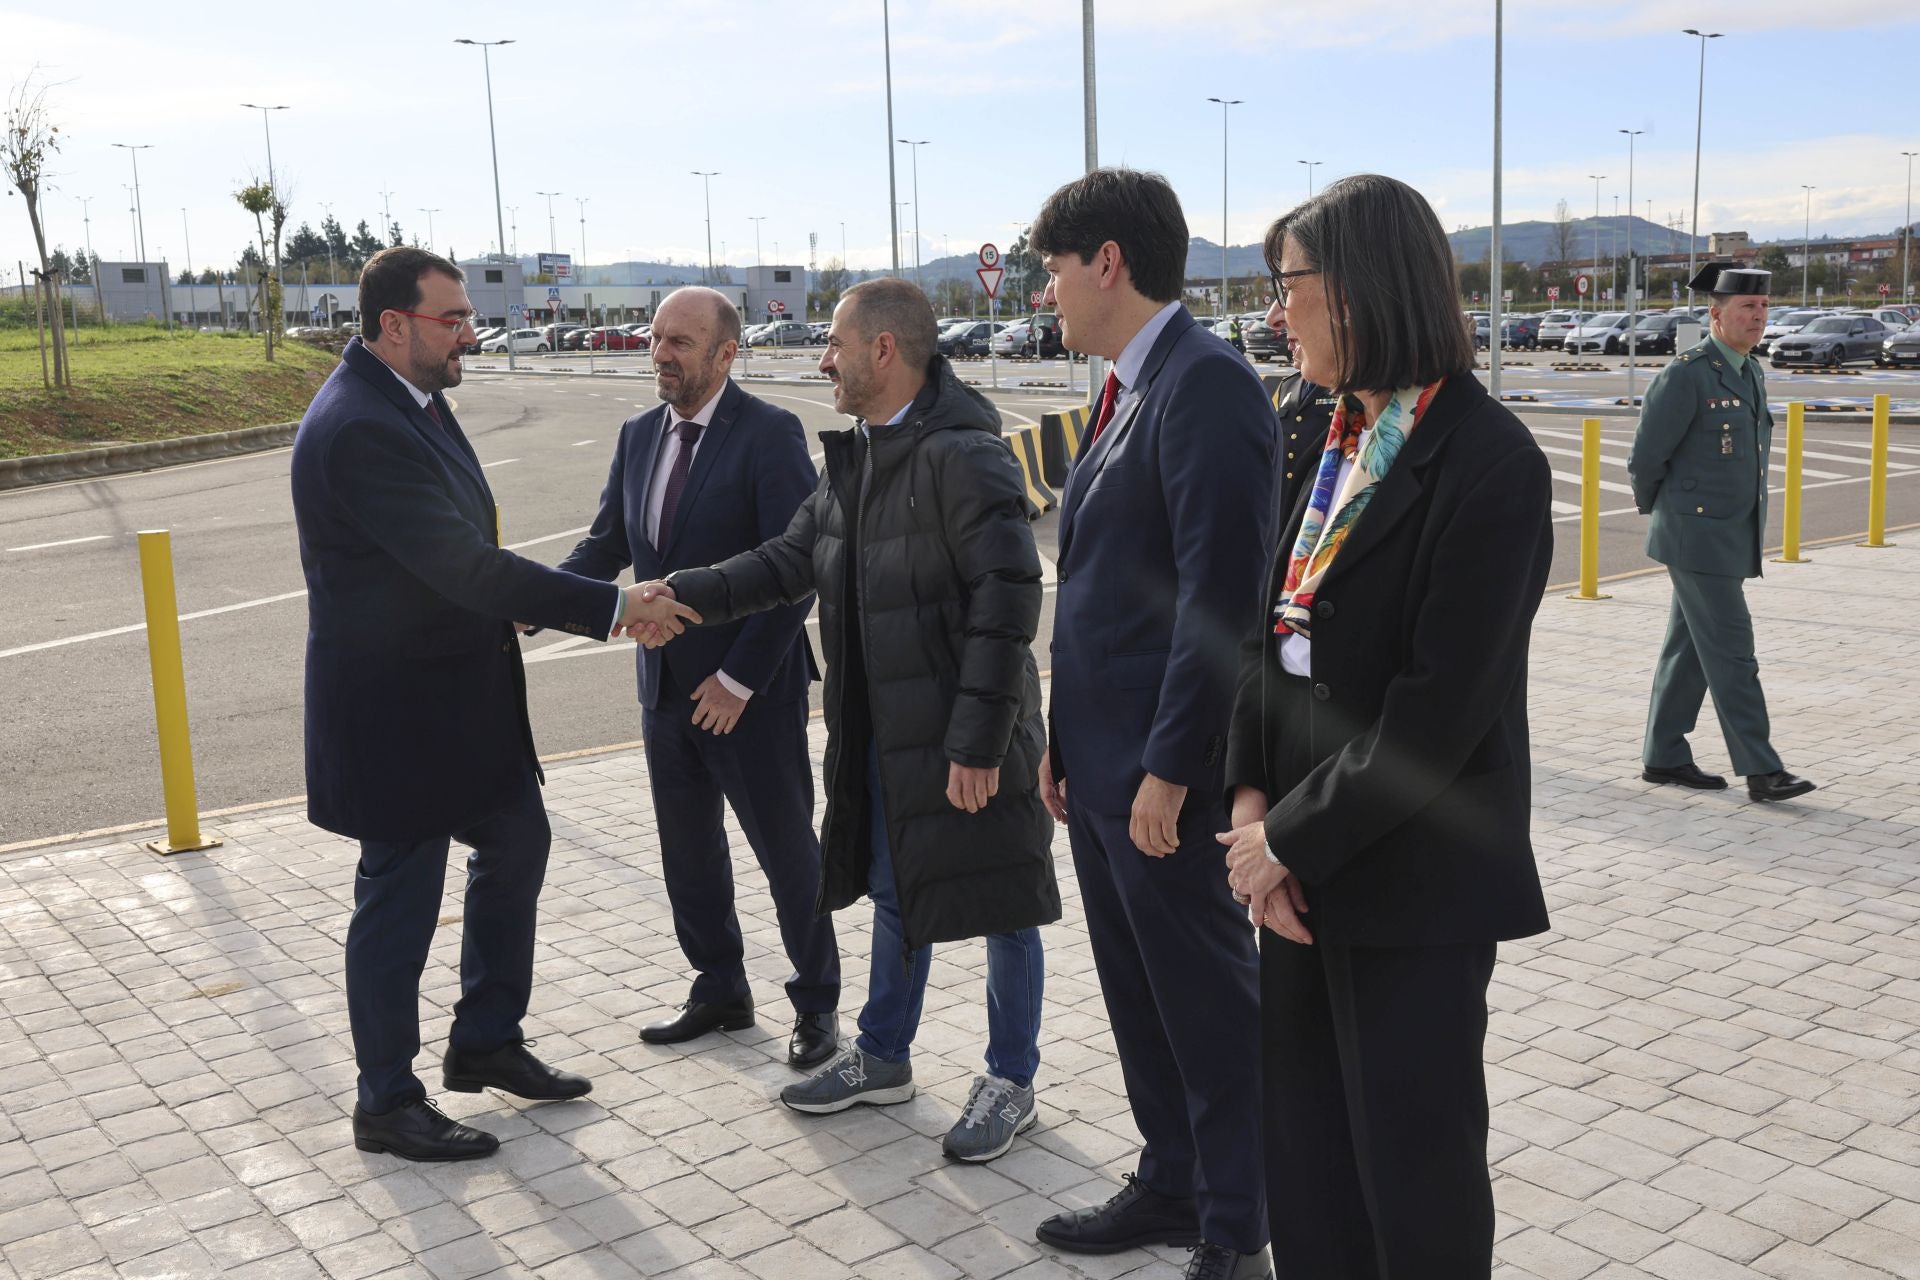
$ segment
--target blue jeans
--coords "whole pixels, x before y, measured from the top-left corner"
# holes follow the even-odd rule
[[[931,945],[906,952],[886,825],[876,748],[869,746],[868,765],[872,842],[868,887],[875,911],[868,1000],[860,1013],[858,1047],[868,1055],[890,1063],[907,1063],[922,1012],[932,957]],[[986,1053],[986,1070],[1023,1088],[1030,1087],[1039,1064],[1038,1038],[1044,981],[1042,944],[1037,927],[986,937],[989,1040]]]

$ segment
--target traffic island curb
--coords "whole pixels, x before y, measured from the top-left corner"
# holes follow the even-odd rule
[[[0,459],[0,491],[60,482],[110,476],[285,447],[291,444],[299,423],[288,422],[170,439],[79,450],[67,453]]]

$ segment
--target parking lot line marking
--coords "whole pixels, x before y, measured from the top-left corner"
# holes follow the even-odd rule
[[[583,526],[511,544],[507,544],[503,549],[515,551],[549,542],[571,537],[576,537],[589,531],[591,526]]]
[[[0,659],[143,631],[147,628],[143,622],[96,632],[26,645],[0,651]],[[301,590],[179,615],[177,620],[184,622],[222,614],[244,610],[303,597],[309,592]]]
[[[511,464],[521,460],[518,458],[507,458],[483,464],[483,469],[488,469],[493,467]]]
[[[579,447],[592,444],[596,442],[594,439],[587,439],[574,442],[570,447]]]
[[[1551,507],[1555,515],[1577,514],[1580,510],[1579,504],[1565,502],[1554,498],[1551,502]]]
[[[1598,484],[1600,488],[1606,491],[1630,496],[1633,492],[1630,486],[1616,482],[1604,480],[1599,480]],[[1580,476],[1558,471],[1551,471],[1553,479],[1578,487],[1582,482]]]
[[[20,552],[81,544],[101,540],[107,540],[110,535],[93,535],[91,536],[25,545],[6,548],[8,552]]]

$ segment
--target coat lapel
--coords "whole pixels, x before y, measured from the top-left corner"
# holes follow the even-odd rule
[[[1121,438],[1139,415],[1152,385],[1176,343],[1195,322],[1183,309],[1170,318],[1143,363],[1137,385],[1128,389],[1112,420],[1094,443],[1075,463],[1068,476],[1066,497],[1063,501],[1060,535],[1060,558],[1064,563],[1071,541],[1071,533],[1087,491]]]
[[[1418,500],[1424,489],[1425,471],[1463,417],[1472,410],[1475,401],[1488,395],[1471,373],[1450,377],[1406,442],[1401,455],[1380,483],[1326,574],[1330,581],[1352,569],[1369,551],[1381,544]]]
[[[441,427],[414,400],[411,394],[387,365],[364,346],[362,339],[357,336],[350,340],[343,353],[343,362],[388,401],[402,416],[405,422],[434,449],[448,458],[475,484],[490,508],[493,500],[490,489],[475,454],[443,398],[437,401],[447,426]],[[486,527],[493,528],[493,523],[490,519]]]

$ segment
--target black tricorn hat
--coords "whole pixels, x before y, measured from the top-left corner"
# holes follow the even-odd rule
[[[1719,296],[1746,295],[1767,295],[1770,291],[1771,271],[1740,268],[1733,263],[1723,262],[1709,262],[1702,267],[1689,283],[1689,288]]]

